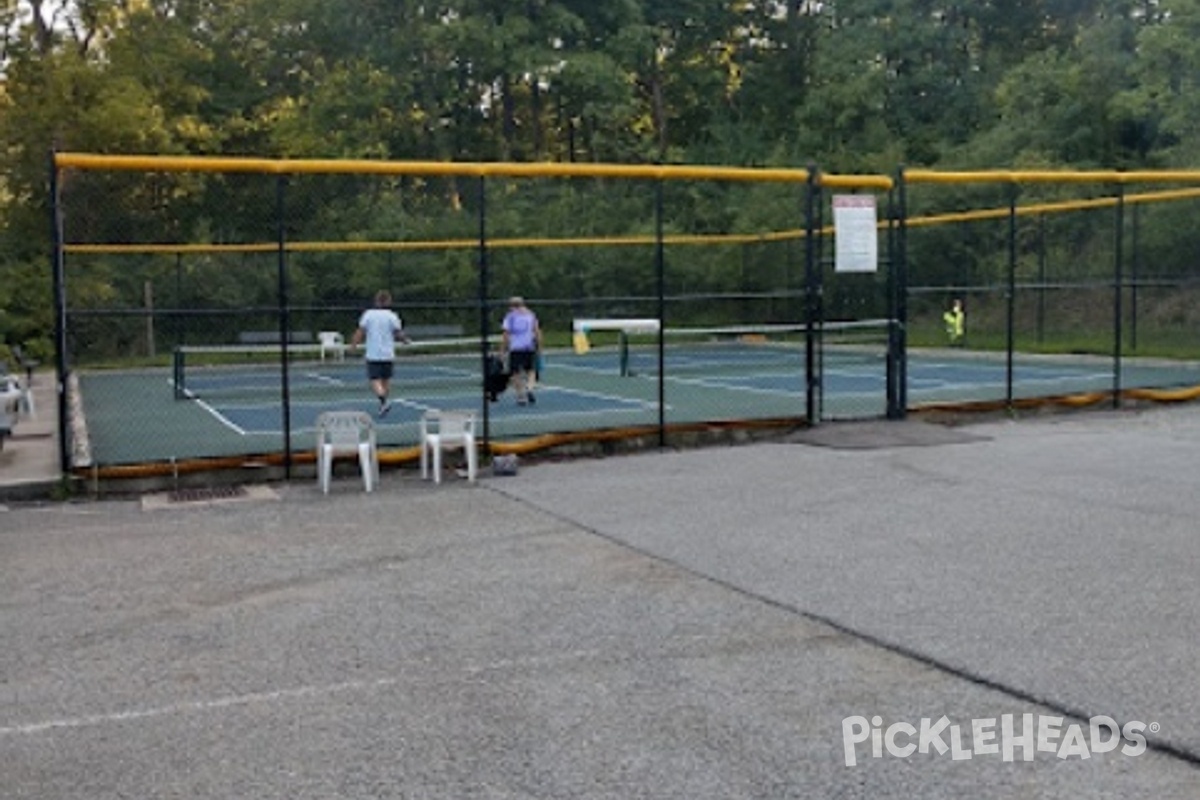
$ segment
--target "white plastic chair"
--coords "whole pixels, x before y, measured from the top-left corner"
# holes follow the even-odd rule
[[[342,333],[335,331],[320,331],[318,336],[320,351],[320,358],[322,361],[326,360],[327,354],[332,354],[336,360],[344,360],[346,347],[344,337]]]
[[[19,411],[19,404],[22,396],[19,386],[12,377],[0,373],[0,415],[5,416],[6,428],[16,421],[16,415]]]
[[[350,411],[323,412],[317,419],[317,467],[319,484],[323,492],[328,494],[332,477],[333,461],[337,455],[356,453],[363,476],[366,491],[371,492],[379,483],[379,464],[375,428],[370,416],[364,412]]]
[[[429,410],[422,416],[420,427],[421,450],[420,459],[422,479],[428,479],[431,454],[433,478],[435,483],[441,483],[441,454],[443,450],[464,449],[468,466],[468,480],[474,482],[476,478],[477,458],[475,443],[475,413],[464,411],[447,411]]]
[[[6,405],[10,403],[17,414],[22,414],[30,419],[36,419],[36,412],[32,390],[28,385],[23,385],[17,375],[5,374],[0,374],[0,401],[0,405]]]
[[[27,378],[25,383],[20,385],[21,395],[19,403],[20,410],[32,421],[37,418],[34,396],[31,384]]]

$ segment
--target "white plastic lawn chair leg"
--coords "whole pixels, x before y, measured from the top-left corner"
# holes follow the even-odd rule
[[[329,493],[332,475],[332,447],[327,444],[321,444],[318,449],[318,467],[320,487],[325,494]]]
[[[370,493],[374,489],[375,473],[370,443],[361,443],[359,446],[359,459],[366,492]]]
[[[19,402],[19,407],[29,419],[36,419],[36,414],[33,394],[31,389],[27,385],[23,390]]]
[[[442,449],[440,443],[436,441],[431,443],[432,455],[432,461],[433,477],[435,484],[440,484],[441,480],[441,463]]]
[[[420,446],[421,447],[420,458],[420,468],[422,480],[427,480],[429,471],[429,457],[428,459],[429,444],[423,435]]]
[[[477,458],[476,449],[473,441],[468,441],[465,447],[468,466],[468,478],[470,482],[475,482],[476,478],[477,464]]]

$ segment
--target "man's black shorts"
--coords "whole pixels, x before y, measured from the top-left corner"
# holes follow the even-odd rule
[[[393,361],[366,361],[368,380],[390,380],[393,375]]]
[[[524,372],[528,373],[533,371],[535,360],[535,351],[511,351],[509,367],[512,373]]]

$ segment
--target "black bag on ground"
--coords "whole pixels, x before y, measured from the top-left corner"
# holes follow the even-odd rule
[[[494,402],[507,388],[511,377],[505,366],[504,360],[495,354],[487,356],[485,383],[485,389],[490,400]]]

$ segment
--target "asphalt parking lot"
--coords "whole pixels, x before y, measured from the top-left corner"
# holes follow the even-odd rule
[[[1200,408],[1187,406],[939,427],[921,423],[828,426],[791,441],[525,465],[515,477],[425,484],[408,472],[385,474],[381,491],[369,495],[344,475],[328,497],[306,482],[273,487],[274,497],[153,509],[137,499],[63,504],[12,504],[0,513],[0,794],[5,798],[980,798],[1192,798],[1200,796],[1200,615],[1200,491]]]

